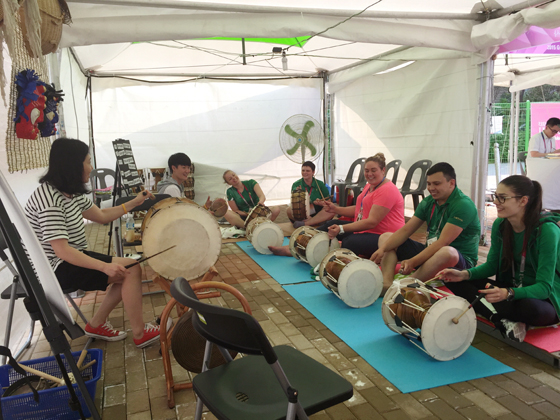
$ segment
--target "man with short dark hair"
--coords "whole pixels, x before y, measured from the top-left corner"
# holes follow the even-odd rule
[[[556,149],[556,143],[555,136],[560,130],[560,118],[553,117],[547,121],[545,129],[531,137],[528,148],[530,157],[543,157],[550,153],[560,153],[560,149]]]
[[[475,266],[478,258],[478,245],[481,232],[477,209],[471,199],[456,187],[456,175],[453,167],[449,163],[441,162],[431,167],[427,173],[427,188],[430,194],[421,202],[412,218],[400,229],[394,233],[387,232],[379,237],[379,249],[371,256],[371,260],[381,264],[383,276],[383,294],[392,283],[397,262],[401,261],[400,273],[414,277],[424,281],[432,278],[442,269],[452,267],[459,269],[467,269]],[[418,230],[424,222],[428,223],[426,245],[411,240],[410,236]]]
[[[170,175],[167,179],[159,182],[157,186],[157,194],[168,194],[173,197],[181,198],[184,197],[184,191],[183,182],[186,181],[190,172],[191,162],[190,158],[185,153],[177,153],[170,156],[168,160],[168,164]]]

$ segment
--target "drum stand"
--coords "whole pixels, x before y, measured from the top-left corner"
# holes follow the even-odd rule
[[[177,384],[174,383],[169,352],[173,327],[167,332],[167,321],[173,308],[176,307],[179,317],[189,309],[182,305],[173,298],[166,304],[161,316],[160,327],[160,339],[162,359],[164,367],[166,382],[168,405],[170,409],[175,407],[174,392],[179,390],[192,388],[192,382]],[[227,284],[214,281],[208,281],[218,273],[213,266],[204,276],[201,283],[191,284],[192,289],[196,292],[198,298],[207,298],[221,296],[221,292],[199,293],[209,288],[221,289],[230,293],[238,299],[241,303],[245,312],[249,314],[252,314],[248,301],[237,289]],[[169,284],[164,278],[168,288]],[[208,280],[205,279],[209,276]]]

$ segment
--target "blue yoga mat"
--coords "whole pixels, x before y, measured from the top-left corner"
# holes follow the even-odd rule
[[[311,267],[309,264],[291,257],[261,254],[257,252],[249,241],[243,241],[236,244],[245,252],[274,279],[280,284],[284,285],[289,284],[308,282],[313,280],[310,273]],[[283,245],[289,245],[289,238],[285,237]]]
[[[403,337],[389,329],[382,319],[381,310],[382,298],[378,299],[374,304],[366,308],[355,309],[348,306],[320,283],[308,283],[284,286],[286,291],[381,374],[402,392],[407,393],[509,372],[514,370],[471,346],[463,355],[452,361],[437,361],[415,346]]]

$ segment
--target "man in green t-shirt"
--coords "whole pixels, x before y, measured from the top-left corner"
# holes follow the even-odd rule
[[[297,228],[303,226],[313,226],[320,225],[333,218],[334,214],[326,212],[323,208],[324,200],[329,200],[330,194],[328,189],[322,181],[316,179],[314,175],[316,167],[312,162],[308,161],[303,163],[301,168],[302,178],[293,183],[291,191],[293,193],[298,190],[305,191],[309,194],[309,207],[307,211],[308,215],[306,219],[294,222],[292,227]],[[290,220],[294,221],[292,208],[288,206],[287,213]]]
[[[427,173],[427,186],[430,196],[423,200],[417,208],[413,217],[400,229],[394,233],[385,233],[379,237],[379,249],[371,256],[371,260],[381,264],[384,280],[384,292],[392,284],[396,265],[399,260],[401,264],[400,273],[423,280],[431,279],[440,271],[445,268],[467,269],[475,266],[478,259],[478,245],[481,233],[477,209],[471,199],[456,187],[456,176],[454,168],[446,162],[440,162],[430,168]],[[425,221],[428,225],[427,230],[426,245],[411,240],[410,236],[418,230]]]

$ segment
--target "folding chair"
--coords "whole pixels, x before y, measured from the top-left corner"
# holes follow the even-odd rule
[[[198,397],[195,420],[201,420],[204,404],[219,420],[262,420],[283,419],[294,420],[297,416],[298,420],[308,419],[308,416],[349,399],[353,394],[352,384],[325,366],[292,347],[283,345],[272,347],[258,321],[250,315],[237,310],[210,305],[199,301],[189,284],[184,278],[179,277],[172,283],[171,290],[172,296],[180,303],[196,311],[196,316],[192,316],[193,328],[207,340],[202,372],[193,379],[193,388]],[[208,370],[208,365],[213,344],[217,344],[220,351],[228,363]],[[242,358],[233,360],[226,349],[230,349],[248,355]]]
[[[108,188],[107,181],[107,177],[113,177],[113,184],[116,175],[114,170],[109,169],[105,168],[99,168],[93,170],[90,174],[90,179],[92,186],[93,201],[97,206],[101,206],[101,201],[110,200],[112,197],[111,192]],[[97,187],[97,180],[99,183],[100,188]]]
[[[386,164],[386,176],[390,170],[393,169],[393,172],[391,180],[392,180],[392,183],[396,185],[396,183],[398,179],[398,175],[402,161],[397,159],[390,162]]]
[[[337,187],[339,191],[339,195],[338,202],[339,206],[343,207],[347,206],[348,189],[353,190],[355,198],[360,194],[366,183],[364,174],[365,162],[366,158],[360,158],[353,162],[350,168],[346,177],[345,181],[341,183],[334,183],[331,189],[331,195],[334,196],[334,193]],[[353,182],[353,179],[355,171],[359,166],[358,178],[356,182]]]
[[[421,160],[414,163],[409,169],[406,176],[400,191],[402,195],[403,199],[408,195],[412,195],[413,202],[415,211],[419,204],[419,199],[420,195],[424,200],[424,192],[427,187],[427,172],[432,164],[432,160]],[[414,174],[416,170],[420,170],[420,177],[417,188],[413,189],[411,187],[412,179]]]

